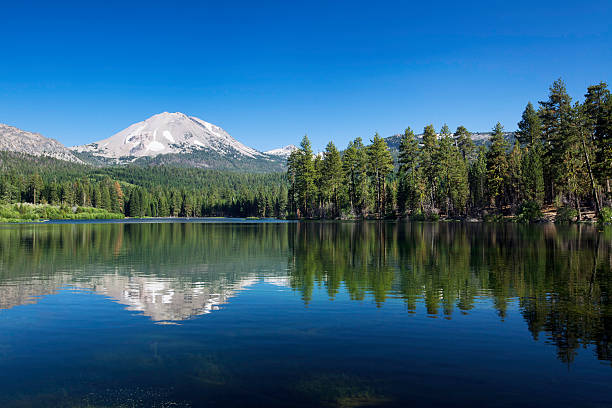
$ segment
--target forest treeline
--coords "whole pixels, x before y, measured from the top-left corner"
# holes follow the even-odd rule
[[[489,145],[476,146],[468,130],[460,125],[453,133],[446,124],[437,132],[432,125],[427,126],[419,139],[409,127],[401,137],[399,152],[391,152],[384,139],[377,134],[368,146],[361,138],[353,139],[342,152],[331,141],[322,154],[315,155],[306,135],[299,148],[287,160],[287,173],[252,174],[172,166],[115,166],[99,167],[0,151],[0,204],[28,203],[91,207],[131,217],[187,217],[208,216],[302,218],[400,218],[427,219],[472,217],[490,219],[514,216],[516,220],[533,221],[540,219],[543,207],[556,209],[558,220],[582,220],[586,209],[608,222],[612,221],[612,99],[607,84],[601,83],[588,87],[582,103],[572,101],[561,79],[551,85],[547,100],[539,102],[537,108],[528,102],[518,126],[515,145],[510,146],[500,123],[494,127]]]
[[[242,173],[170,166],[112,166],[100,168],[86,165],[70,163],[46,157],[35,157],[9,152],[0,152],[0,204],[30,203],[74,207],[94,207],[131,217],[184,217],[217,216],[246,217],[252,216],[285,218],[287,191],[284,173]]]
[[[420,141],[409,127],[401,137],[398,159],[396,164],[385,141],[377,133],[368,147],[358,137],[341,153],[331,141],[322,154],[314,156],[308,136],[304,137],[299,149],[290,156],[288,162],[289,195],[287,212],[296,218],[383,217],[410,217],[436,219],[441,216],[452,217],[517,215],[519,220],[531,221],[539,219],[543,205],[555,205],[559,218],[581,220],[584,207],[591,209],[607,218],[612,218],[611,202],[612,154],[612,98],[606,83],[588,87],[583,103],[573,102],[560,78],[550,88],[548,99],[539,103],[538,109],[528,103],[518,124],[517,141],[512,147],[505,138],[503,126],[498,122],[493,129],[489,146],[475,146],[470,133],[464,126],[459,126],[454,133],[445,124],[438,134],[432,124],[425,127]]]

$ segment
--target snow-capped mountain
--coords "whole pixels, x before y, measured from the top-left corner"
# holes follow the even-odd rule
[[[72,147],[72,150],[80,153],[87,152],[97,156],[117,159],[126,158],[154,157],[162,154],[191,153],[202,150],[213,152],[223,155],[240,156],[251,158],[264,157],[262,153],[239,142],[221,128],[198,118],[189,116],[179,112],[171,113],[165,112],[153,116],[141,122],[136,123],[106,139],[85,145]]]
[[[284,147],[270,150],[264,152],[265,154],[284,158],[288,158],[292,152],[298,150],[296,146],[291,144]]]
[[[81,163],[81,160],[74,156],[71,151],[59,142],[53,139],[42,136],[41,134],[25,131],[15,127],[4,124],[0,124],[0,150],[29,154],[35,156],[46,156],[58,159],[77,163]]]

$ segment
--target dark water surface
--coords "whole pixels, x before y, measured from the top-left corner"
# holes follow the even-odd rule
[[[386,406],[612,407],[612,233],[587,226],[533,226],[439,223],[189,223],[121,223],[0,226],[0,407],[187,407],[191,406],[330,407]]]

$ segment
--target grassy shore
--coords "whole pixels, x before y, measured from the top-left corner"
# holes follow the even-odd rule
[[[113,213],[103,209],[88,207],[79,207],[59,206],[44,204],[38,204],[22,203],[20,204],[0,204],[0,222],[4,223],[19,222],[38,222],[46,220],[84,220],[107,219],[122,219],[125,215],[118,213]]]

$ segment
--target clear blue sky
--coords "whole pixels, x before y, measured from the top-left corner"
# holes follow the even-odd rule
[[[376,131],[385,136],[400,132],[408,125],[419,132],[430,122],[438,129],[445,122],[453,129],[462,124],[472,131],[487,131],[499,120],[509,130],[514,129],[526,102],[545,99],[550,83],[562,76],[574,98],[581,98],[587,86],[601,81],[612,82],[612,1],[562,1],[416,2],[347,2],[313,1],[176,3],[168,1],[126,5],[122,2],[75,2],[4,2],[0,27],[0,122],[41,133],[71,146],[105,138],[133,123],[163,111],[181,111],[221,126],[242,142],[262,150],[297,142],[307,132],[317,150],[333,139],[340,148],[355,136],[370,138]]]

